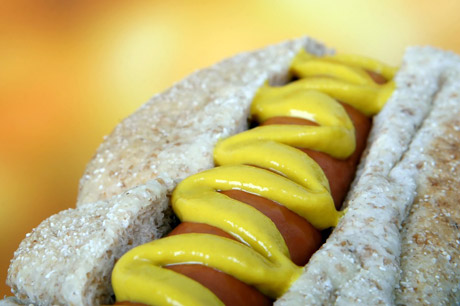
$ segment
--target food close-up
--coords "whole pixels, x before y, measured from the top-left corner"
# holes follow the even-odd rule
[[[45,220],[23,240],[10,265],[7,282],[17,297],[7,301],[43,304],[94,305],[98,304],[191,305],[346,304],[369,304],[416,303],[420,301],[451,302],[458,300],[458,247],[432,235],[429,243],[439,245],[426,259],[426,231],[454,236],[459,234],[455,225],[458,177],[455,159],[460,140],[459,91],[460,60],[458,56],[428,47],[408,49],[399,68],[363,56],[336,54],[311,38],[300,38],[241,54],[194,73],[164,92],[155,96],[131,116],[120,123],[104,141],[87,167],[80,184],[77,208],[63,211]],[[438,205],[442,201],[442,210],[435,213],[429,203]],[[433,284],[426,282],[434,275],[439,276]],[[444,217],[428,224],[439,213]],[[431,216],[421,222],[418,214]],[[442,190],[432,187],[442,183]],[[446,252],[450,260],[443,260]]]
[[[30,74],[29,64],[40,65],[39,56],[20,58],[14,46],[27,45],[21,36],[0,36],[5,43],[6,83],[21,79],[18,96],[13,86],[6,86],[1,95],[26,106],[30,94],[34,106],[18,112],[13,103],[5,108],[11,116],[2,121],[12,126],[0,158],[0,182],[4,216],[2,235],[7,241],[17,216],[26,224],[8,241],[1,275],[6,284],[0,305],[448,305],[460,304],[460,97],[460,56],[435,40],[414,39],[408,16],[394,19],[391,29],[402,28],[400,35],[389,38],[374,22],[372,30],[395,47],[370,53],[373,34],[362,32],[361,45],[344,44],[336,35],[337,47],[325,31],[326,39],[283,23],[286,31],[218,53],[226,56],[207,57],[196,34],[219,22],[241,24],[222,36],[229,39],[225,47],[252,37],[249,20],[267,22],[277,14],[271,5],[254,16],[247,13],[260,4],[249,0],[247,8],[208,5],[203,11],[190,4],[183,7],[144,3],[135,9],[118,3],[106,12],[105,4],[56,5],[4,6],[11,12],[4,23],[11,32],[40,35],[42,28],[29,32],[20,16],[37,17],[45,26],[46,38],[37,39],[37,50],[51,50],[48,44],[56,41],[56,53],[45,54],[57,62],[31,83],[22,73]],[[110,44],[108,38],[120,35],[134,19],[144,30],[122,42],[111,53],[104,49],[90,64],[94,76],[72,74],[80,64],[66,53],[75,47],[72,39],[65,41],[64,33],[83,37],[77,55],[87,53],[89,59]],[[129,63],[138,63],[137,75],[153,75],[160,80],[148,100],[122,112],[116,101],[124,95],[130,101],[136,90],[126,90]],[[184,32],[197,45],[172,51],[173,33],[165,15],[184,24],[200,15],[209,17],[221,10],[229,11],[228,19],[208,19]],[[146,40],[150,29],[164,29],[159,40],[141,56],[138,42]],[[95,145],[92,151],[84,148],[73,128],[106,135],[85,140]],[[100,64],[117,52],[123,56],[111,58],[106,95],[93,93],[105,86]],[[13,184],[24,174],[33,183],[34,171],[43,182],[35,187],[54,197],[41,196],[22,179],[20,188]],[[79,163],[57,170],[59,157],[77,155]],[[70,144],[49,144],[40,135],[64,135]],[[289,0],[277,18],[296,22]],[[40,107],[48,100],[63,129],[53,127],[53,115]],[[103,98],[101,103],[85,110],[82,101],[87,97]],[[18,152],[23,152],[42,168],[29,168]],[[69,203],[59,203],[69,188],[75,188]],[[167,75],[178,67],[185,69],[173,80]],[[59,177],[66,172],[79,174],[72,180]],[[375,12],[379,5],[370,3],[366,12]],[[395,12],[392,1],[381,11]],[[29,140],[15,128],[16,124],[26,130]],[[54,167],[44,163],[44,155],[53,159]],[[196,63],[195,51],[206,61]],[[414,14],[430,11],[422,5]],[[58,20],[65,30],[58,30],[53,20]],[[53,71],[66,72],[63,81]],[[360,22],[369,17],[356,13]],[[97,10],[107,15],[99,21]],[[82,86],[85,77],[92,88]],[[114,122],[109,120],[110,114],[119,116]],[[150,69],[154,60],[159,70]],[[187,45],[184,37],[177,46]],[[16,155],[7,162],[1,158]]]

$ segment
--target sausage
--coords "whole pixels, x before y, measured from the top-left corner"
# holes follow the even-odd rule
[[[221,187],[213,187],[213,192],[217,191],[226,196],[253,207],[272,221],[285,243],[288,254],[294,266],[304,266],[320,246],[329,233],[325,226],[318,225],[316,220],[306,219],[284,206],[282,197],[275,197],[279,203],[261,196],[237,189],[225,190],[219,190]],[[329,154],[311,149],[303,148],[297,148],[309,156],[322,170],[329,186],[330,193],[329,204],[339,210],[356,172],[356,168],[367,141],[367,137],[371,126],[371,120],[363,113],[348,104],[339,102],[343,109],[336,105],[332,114],[342,113],[342,119],[347,112],[349,119],[347,129],[352,132],[354,126],[354,134],[356,146],[345,154],[338,154],[326,150]],[[229,270],[225,273],[209,266],[190,263],[186,264],[182,262],[171,264],[162,265],[162,267],[182,274],[206,287],[222,302],[227,305],[270,305],[275,295],[259,289],[259,282],[252,282],[258,289],[226,273],[233,273]],[[184,234],[201,233],[215,235],[238,241],[228,233],[216,227],[202,223],[183,222],[172,231],[169,236]],[[315,122],[293,116],[285,117],[279,115],[260,122],[260,125],[302,125],[319,126]],[[374,72],[367,72],[376,84],[383,84],[387,82],[385,78]],[[239,163],[265,168],[270,171],[268,164],[260,166],[257,157]],[[320,97],[315,96],[315,101],[321,101],[321,107],[326,107],[331,100],[324,100]],[[351,133],[341,135],[339,140],[353,138]],[[236,188],[226,185],[222,185],[224,189]],[[228,180],[224,177],[214,182]],[[191,185],[189,190],[194,190],[195,186]],[[213,202],[208,201],[208,205],[213,206]],[[208,215],[209,223],[213,217]],[[216,157],[218,165],[221,161]],[[318,228],[325,229],[322,233]],[[270,227],[269,222],[264,225]],[[315,223],[315,228],[310,222]],[[311,99],[311,95],[305,98]]]
[[[348,158],[344,160],[336,159],[325,153],[305,148],[299,148],[316,161],[323,170],[330,184],[331,192],[336,208],[340,207],[347,193],[356,171],[356,167],[359,161],[361,155],[366,145],[366,142],[371,125],[371,120],[354,108],[344,103],[341,103],[350,117],[355,127],[356,143],[356,148],[353,154]],[[303,119],[288,117],[275,117],[265,121],[262,125],[275,124],[293,124],[318,125],[314,122]]]
[[[183,274],[197,281],[209,289],[226,305],[272,305],[273,301],[264,295],[255,288],[240,281],[232,276],[212,268],[196,264],[191,264],[189,265],[178,265],[166,266],[165,268],[170,269]]]
[[[387,80],[381,75],[375,72],[370,70],[366,70],[366,71],[369,75],[374,81],[375,83],[380,85],[383,84],[387,83]]]
[[[278,203],[253,194],[238,190],[219,191],[232,198],[248,204],[254,207],[270,218],[275,224],[285,240],[292,260],[295,264],[301,266],[305,265],[313,254],[321,245],[323,241],[321,232],[313,227],[308,221]],[[350,117],[355,127],[356,143],[356,150],[347,160],[340,160],[332,157],[327,154],[308,149],[300,148],[320,165],[328,179],[335,205],[339,208],[347,192],[355,173],[356,167],[362,152],[365,148],[367,136],[371,125],[371,120],[351,106],[342,104]],[[230,275],[202,265],[190,264],[169,265],[164,267],[181,273],[197,281],[212,291],[225,305],[271,305],[272,300],[261,293],[256,289],[242,282]],[[232,236],[218,228],[206,224],[187,222],[182,222],[168,235],[175,235],[187,233],[207,233],[217,235],[236,240]],[[265,121],[262,125],[277,124],[289,124],[316,125],[316,123],[304,119],[289,117],[275,117]]]

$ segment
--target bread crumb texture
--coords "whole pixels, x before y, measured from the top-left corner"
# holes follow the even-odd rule
[[[251,101],[258,88],[267,80],[273,84],[285,83],[289,77],[289,65],[296,53],[302,48],[319,55],[331,51],[308,37],[295,40],[288,41],[253,52],[241,54],[210,67],[194,73],[165,92],[155,96],[135,113],[120,123],[100,146],[81,180],[77,208],[63,211],[45,220],[24,239],[15,253],[9,269],[7,283],[21,302],[39,305],[97,305],[114,302],[110,279],[114,262],[131,248],[162,236],[169,231],[174,219],[169,203],[169,196],[176,184],[185,177],[213,166],[212,150],[218,139],[237,133],[246,128]],[[13,303],[16,299],[7,299],[1,303]]]
[[[449,305],[459,303],[459,229],[459,173],[460,117],[459,84],[460,60],[456,55],[428,47],[422,48],[415,47],[407,50],[401,68],[396,77],[397,90],[389,100],[384,108],[374,119],[374,124],[369,140],[371,144],[365,152],[352,189],[347,199],[348,211],[326,243],[312,258],[301,276],[276,304],[281,305]],[[410,214],[401,233],[401,228],[408,213]]]
[[[441,79],[442,87],[435,99],[442,109],[438,114],[436,119],[441,121],[430,121],[431,127],[437,134],[426,153],[427,159],[417,165],[425,175],[420,178],[418,185],[417,196],[408,216],[403,225],[401,266],[402,275],[399,287],[396,292],[396,301],[398,305],[455,305],[460,303],[460,153],[460,81],[460,69],[458,65],[452,65],[451,69],[446,70]]]
[[[15,253],[8,272],[8,283],[17,297],[24,301],[44,305],[92,305],[110,302],[112,293],[110,282],[111,270],[116,259],[134,246],[151,240],[162,235],[168,230],[168,219],[172,218],[168,206],[166,194],[167,187],[153,180],[149,183],[132,189],[107,201],[102,201],[76,209],[65,210],[45,220],[24,239]]]

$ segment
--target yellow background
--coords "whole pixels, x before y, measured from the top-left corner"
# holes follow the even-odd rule
[[[459,1],[398,0],[376,1],[357,0],[349,1],[244,0],[222,1],[38,1],[20,1],[0,2],[0,174],[0,247],[0,296],[10,293],[4,282],[9,261],[22,238],[43,219],[61,210],[74,206],[80,176],[98,145],[117,123],[132,112],[151,96],[198,68],[206,66],[237,52],[256,48],[290,38],[306,35],[312,36],[343,52],[352,52],[375,57],[397,65],[405,47],[416,44],[430,44],[460,53]]]

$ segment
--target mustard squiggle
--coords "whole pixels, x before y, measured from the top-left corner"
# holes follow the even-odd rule
[[[206,234],[184,234],[160,239],[135,248],[127,253],[117,262],[112,275],[112,282],[117,300],[156,304],[218,305],[222,303],[211,291],[183,275],[161,267],[166,265],[198,263],[215,268],[254,286],[270,298],[276,298],[283,294],[300,274],[302,269],[292,262],[286,243],[273,222],[255,208],[221,194],[220,190],[236,189],[259,195],[282,204],[306,219],[319,230],[336,226],[342,214],[335,209],[327,180],[321,168],[309,156],[294,147],[309,148],[327,153],[337,158],[347,158],[355,151],[355,137],[353,125],[345,110],[335,99],[348,103],[369,116],[378,112],[395,87],[392,82],[382,85],[375,84],[364,70],[376,71],[389,79],[393,76],[395,69],[366,58],[345,56],[318,58],[301,51],[293,62],[291,70],[302,79],[281,87],[262,86],[255,97],[251,109],[251,116],[261,122],[273,117],[288,116],[307,119],[316,122],[319,126],[277,125],[260,126],[221,141],[216,145],[214,156],[217,167],[191,176],[180,183],[172,194],[172,205],[175,212],[182,221],[204,223],[223,229],[242,243],[223,237]]]

